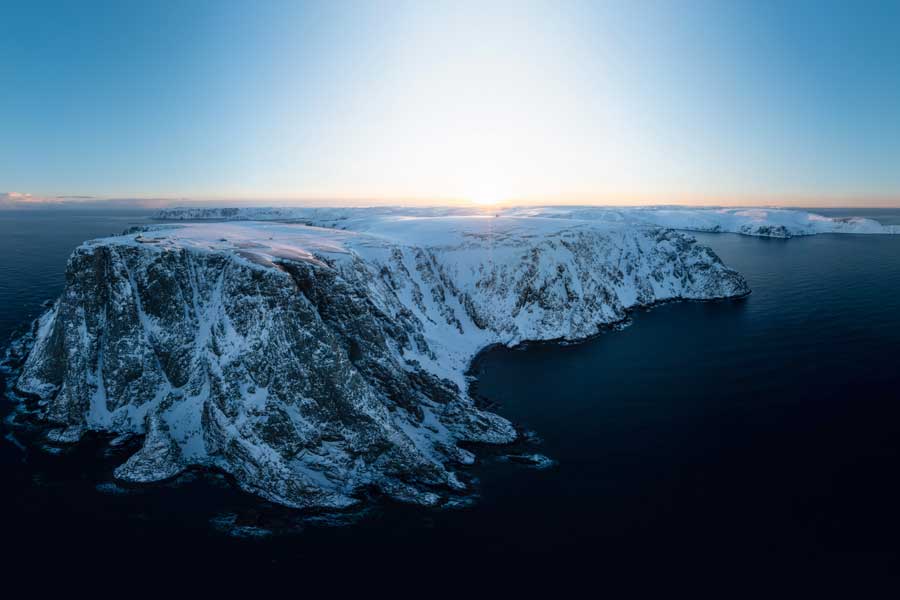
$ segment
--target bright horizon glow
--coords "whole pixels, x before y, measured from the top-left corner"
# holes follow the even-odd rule
[[[506,197],[503,195],[495,192],[488,188],[483,188],[469,195],[466,198],[473,204],[481,206],[488,206],[500,204],[505,201]]]
[[[5,88],[0,100],[0,197],[55,201],[60,196],[151,199],[170,204],[210,202],[358,204],[739,204],[899,206],[900,190],[900,37],[893,31],[900,18],[900,4],[857,5],[838,1],[603,3],[520,1],[253,2],[233,0],[214,3],[18,3],[0,21],[0,66]]]

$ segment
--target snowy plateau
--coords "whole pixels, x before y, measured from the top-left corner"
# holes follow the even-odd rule
[[[114,474],[128,483],[166,480],[195,465],[226,471],[242,489],[277,503],[297,508],[342,508],[358,503],[371,488],[401,501],[434,506],[467,491],[459,466],[475,462],[474,443],[507,444],[519,436],[511,422],[478,406],[468,393],[467,369],[479,351],[496,344],[512,346],[528,341],[585,339],[626,318],[628,310],[669,300],[708,300],[741,297],[750,291],[741,275],[725,266],[713,252],[676,228],[784,237],[825,232],[897,233],[869,219],[831,219],[798,211],[759,209],[670,209],[526,208],[497,210],[256,208],[252,209],[167,209],[157,216],[168,222],[81,244],[68,261],[64,293],[34,325],[33,343],[16,382],[16,390],[37,402],[39,416],[54,427],[46,434],[53,443],[74,443],[89,431],[142,436],[142,445]]]
[[[731,233],[762,237],[785,238],[826,233],[879,234],[900,234],[900,225],[883,225],[876,220],[862,217],[829,217],[801,210],[777,208],[692,208],[677,206],[609,207],[551,206],[547,207],[475,208],[466,207],[446,208],[290,208],[176,208],[159,210],[158,217],[164,220],[289,220],[329,227],[367,228],[367,221],[377,216],[484,216],[561,218],[658,227],[698,232]]]

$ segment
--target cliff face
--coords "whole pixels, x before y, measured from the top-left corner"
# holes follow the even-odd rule
[[[69,259],[65,292],[40,320],[36,340],[16,386],[42,398],[43,417],[61,426],[53,434],[57,440],[76,441],[85,430],[144,434],[144,446],[115,472],[128,481],[153,481],[173,476],[189,465],[213,466],[228,471],[245,490],[286,505],[340,507],[354,503],[358,491],[370,485],[397,499],[426,504],[438,503],[446,491],[463,488],[452,467],[475,460],[458,442],[506,443],[517,435],[504,418],[478,409],[466,393],[464,372],[473,356],[488,344],[589,336],[601,325],[621,320],[627,309],[663,300],[724,298],[748,293],[747,284],[708,249],[675,232],[559,220],[448,217],[427,219],[386,218],[365,224],[366,234],[275,223],[202,224],[157,229],[85,243]]]

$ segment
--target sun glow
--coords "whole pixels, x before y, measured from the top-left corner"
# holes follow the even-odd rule
[[[483,185],[474,188],[466,194],[466,199],[472,203],[477,205],[486,206],[498,204],[508,199],[508,195],[503,193],[498,187],[487,185]]]
[[[511,201],[516,195],[516,179],[509,174],[515,171],[512,167],[497,158],[507,156],[512,149],[505,153],[503,144],[487,144],[483,139],[477,144],[472,145],[467,157],[471,162],[459,169],[456,178],[459,197],[472,204],[480,206],[492,206]],[[456,155],[465,156],[460,150]]]

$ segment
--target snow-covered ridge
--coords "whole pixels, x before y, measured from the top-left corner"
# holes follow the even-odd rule
[[[582,339],[625,317],[628,309],[667,300],[729,298],[750,292],[740,275],[724,266],[711,250],[676,232],[621,223],[567,218],[466,216],[423,217],[407,214],[356,214],[340,221],[348,230],[264,221],[159,225],[125,235],[86,242],[69,259],[65,292],[37,324],[34,345],[16,385],[20,391],[40,396],[42,417],[59,425],[50,438],[58,442],[75,441],[87,430],[144,435],[143,447],[115,471],[119,479],[150,482],[170,477],[191,465],[215,466],[233,475],[242,488],[279,503],[300,507],[342,507],[356,502],[368,486],[399,499],[431,505],[467,487],[453,467],[475,460],[462,442],[507,443],[517,436],[507,420],[477,408],[467,393],[465,373],[473,357],[485,346],[535,340]]]
[[[801,210],[768,208],[617,207],[551,207],[520,207],[496,209],[482,207],[420,208],[375,207],[369,208],[175,208],[158,211],[156,217],[162,220],[276,220],[299,221],[322,226],[356,229],[366,227],[367,221],[389,216],[449,216],[480,215],[558,218],[621,223],[645,226],[653,226],[690,231],[735,233],[754,236],[786,238],[825,233],[882,234],[900,234],[900,226],[882,224],[875,220],[861,217],[829,217]]]
[[[545,207],[536,209],[522,208],[506,210],[505,214],[519,216],[534,216],[606,221],[616,221],[638,225],[656,226],[689,231],[735,233],[752,236],[786,238],[827,233],[875,234],[900,234],[900,227],[882,224],[875,220],[861,217],[829,217],[801,210],[770,208],[699,208],[677,207],[616,208],[568,207]]]

